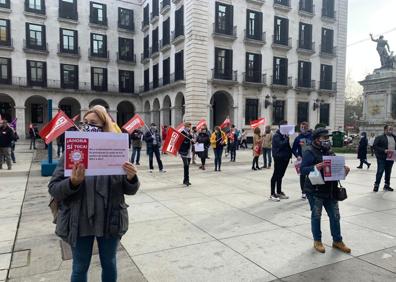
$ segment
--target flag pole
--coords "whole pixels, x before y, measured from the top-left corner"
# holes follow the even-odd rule
[[[53,157],[52,156],[52,143],[51,141],[48,145],[48,163],[51,164],[52,164]],[[48,99],[48,120],[51,121],[52,119],[52,99]]]

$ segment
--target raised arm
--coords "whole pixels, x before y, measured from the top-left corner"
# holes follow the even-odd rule
[[[370,34],[370,37],[372,41],[377,42],[378,42],[378,39],[374,39],[372,34]]]

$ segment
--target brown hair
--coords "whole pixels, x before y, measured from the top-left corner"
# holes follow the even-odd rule
[[[103,124],[103,131],[106,132],[110,132],[117,133],[117,131],[114,126],[111,118],[107,112],[106,108],[100,105],[96,105],[92,107],[84,114],[83,118],[84,118],[89,114],[93,113],[96,114],[99,119]]]
[[[192,123],[191,125],[191,122],[185,122],[184,125],[186,127],[191,127]]]
[[[261,129],[258,127],[257,126],[254,130],[254,134],[260,135],[261,133]]]

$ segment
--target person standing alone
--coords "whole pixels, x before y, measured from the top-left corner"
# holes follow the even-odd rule
[[[252,151],[253,149],[253,155],[252,170],[260,170],[259,164],[258,161],[261,154],[262,146],[262,142],[261,131],[259,127],[254,128],[253,145]]]
[[[160,173],[161,172],[165,172],[163,169],[163,165],[161,159],[160,151],[161,143],[161,137],[158,131],[155,123],[152,123],[149,130],[146,133],[144,137],[145,140],[147,145],[147,152],[149,156],[149,168],[151,173],[154,168],[153,163],[153,156],[155,155],[158,165]]]
[[[271,126],[267,125],[265,128],[265,131],[263,135],[263,158],[264,164],[263,168],[265,169],[267,168],[271,168],[272,160],[272,156],[271,152],[272,148],[272,141],[273,135],[271,131]]]
[[[185,122],[184,124],[184,128],[181,134],[185,137],[183,142],[180,147],[179,151],[179,155],[181,156],[183,163],[184,173],[183,184],[187,187],[191,185],[189,177],[189,167],[191,162],[192,156],[192,152],[193,136],[191,130],[191,123],[189,122]]]
[[[12,169],[11,156],[11,147],[15,137],[14,138],[14,133],[12,129],[8,124],[7,120],[2,120],[2,122],[0,128],[0,169],[2,169],[4,159],[7,165],[9,171]]]
[[[131,162],[132,164],[136,163],[136,165],[140,165],[140,154],[142,145],[143,133],[140,129],[137,129],[133,131],[131,135],[132,143],[132,150]]]
[[[366,164],[368,170],[372,164],[367,162],[367,155],[368,143],[367,134],[366,132],[362,132],[360,142],[359,140],[358,154],[358,158],[360,161],[360,165],[356,168],[361,169],[363,168],[363,164]]]

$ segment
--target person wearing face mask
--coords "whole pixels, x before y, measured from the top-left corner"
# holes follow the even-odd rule
[[[265,128],[265,130],[263,136],[263,144],[262,142],[263,150],[263,158],[264,164],[263,168],[266,169],[266,168],[270,169],[271,168],[272,160],[272,156],[271,152],[272,148],[272,143],[273,135],[271,131],[271,126],[269,125],[268,124]]]
[[[3,119],[0,123],[0,168],[1,170],[3,165],[3,161],[4,159],[7,165],[9,171],[12,169],[11,156],[11,150],[12,142],[14,139],[14,135],[13,130],[8,124],[7,120]]]
[[[314,131],[312,136],[313,140],[311,145],[303,152],[301,168],[301,174],[305,176],[304,192],[306,193],[311,211],[311,229],[314,240],[314,248],[321,253],[325,253],[325,248],[321,240],[321,220],[322,210],[324,206],[329,218],[331,232],[333,239],[333,248],[349,254],[352,250],[346,246],[341,235],[340,218],[340,213],[338,203],[335,196],[336,189],[338,185],[338,181],[326,181],[324,185],[312,185],[311,182],[307,176],[313,171],[315,167],[320,171],[323,178],[323,169],[324,165],[323,160],[323,156],[332,156],[336,155],[331,150],[331,143],[329,139],[329,131],[324,128],[319,128]],[[350,172],[350,168],[345,166],[345,171],[346,175]]]
[[[376,178],[373,191],[378,192],[379,187],[382,177],[385,171],[385,182],[384,191],[388,191],[392,192],[393,188],[390,187],[390,183],[391,173],[394,161],[387,160],[387,155],[388,151],[394,151],[396,148],[396,138],[393,134],[393,130],[392,126],[386,125],[384,127],[384,134],[376,137],[373,145],[375,153],[377,160],[377,169]]]
[[[161,137],[158,131],[155,123],[152,123],[149,130],[145,133],[144,139],[146,143],[147,147],[147,152],[149,156],[149,166],[150,172],[152,172],[154,168],[153,163],[153,155],[155,155],[158,165],[160,173],[161,172],[165,172],[161,159],[160,151],[161,141]]]
[[[64,177],[64,156],[62,156],[55,171],[48,185],[49,193],[59,205],[58,214],[56,220],[56,228],[55,233],[62,239],[70,244],[72,252],[72,267],[71,282],[87,281],[87,275],[91,260],[94,241],[98,242],[99,255],[102,268],[102,281],[111,282],[117,281],[117,272],[116,255],[121,237],[128,231],[128,206],[125,202],[125,195],[135,195],[140,185],[136,168],[129,162],[125,162],[122,167],[126,175],[96,176],[85,176],[85,168],[83,164],[75,164],[70,177]],[[94,106],[83,117],[84,123],[82,127],[84,132],[117,132],[105,109],[100,106]]]
[[[215,161],[215,171],[221,171],[221,165],[223,149],[225,145],[226,145],[228,140],[226,135],[221,129],[219,126],[216,126],[214,131],[211,136],[210,141],[212,147],[214,151],[215,158],[214,163]]]
[[[189,167],[191,162],[192,154],[193,137],[191,127],[191,123],[189,122],[185,122],[184,124],[184,128],[181,134],[185,136],[185,138],[179,149],[179,155],[181,156],[183,163],[184,173],[183,184],[187,187],[191,185],[189,177]]]
[[[298,161],[302,160],[303,153],[308,147],[312,142],[312,132],[309,128],[309,126],[308,122],[302,122],[300,125],[300,133],[296,138],[294,141],[292,148],[292,152],[295,157],[296,157]],[[302,195],[301,198],[305,200],[306,196],[304,192],[305,176],[300,174],[300,186]]]
[[[356,168],[361,169],[363,168],[363,164],[366,164],[368,169],[370,168],[371,164],[367,162],[367,155],[368,141],[366,132],[362,132],[360,142],[359,140],[358,154],[358,158],[360,161],[360,165]]]
[[[206,125],[202,127],[197,137],[197,143],[202,144],[203,144],[204,148],[204,151],[200,152],[197,153],[199,157],[201,160],[201,167],[200,165],[199,169],[205,170],[205,166],[206,160],[208,156],[208,149],[210,145],[210,135],[207,129]]]

